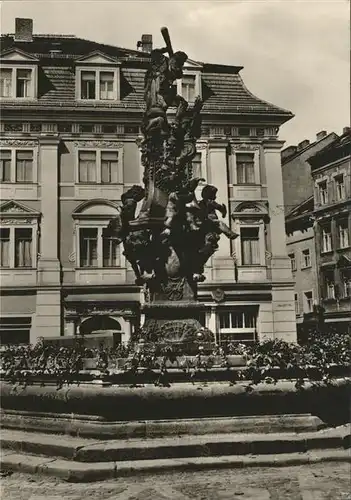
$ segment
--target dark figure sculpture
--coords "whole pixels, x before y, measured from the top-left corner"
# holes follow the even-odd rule
[[[144,167],[143,180],[145,187],[133,186],[121,196],[122,205],[119,216],[112,220],[106,230],[106,234],[113,234],[124,247],[124,255],[131,265],[136,277],[136,283],[147,287],[148,311],[142,333],[145,340],[190,341],[196,339],[201,329],[200,323],[195,319],[191,308],[196,305],[197,283],[205,280],[204,265],[218,248],[218,242],[222,233],[231,240],[238,236],[218,217],[217,212],[226,218],[226,207],[216,201],[217,188],[208,184],[203,188],[201,201],[196,199],[196,188],[205,179],[193,178],[192,161],[196,154],[196,143],[201,135],[201,112],[204,103],[199,96],[190,108],[189,103],[177,93],[175,82],[183,76],[183,68],[188,56],[183,51],[173,52],[167,28],[160,29],[166,44],[165,48],[153,50],[150,55],[150,66],[145,75],[144,84],[145,110],[142,121],[141,160]],[[173,123],[168,123],[167,110],[173,105],[176,109]],[[143,199],[143,203],[137,219],[136,214],[137,205]],[[209,331],[208,340],[213,336]]]
[[[199,203],[200,210],[203,212],[204,221],[212,223],[208,226],[214,230],[214,232],[220,235],[222,233],[230,239],[235,239],[238,235],[231,230],[224,222],[219,220],[216,211],[220,212],[223,218],[226,217],[227,211],[225,204],[219,204],[216,200],[218,189],[214,186],[210,185],[206,185],[203,189],[201,195],[202,199]]]

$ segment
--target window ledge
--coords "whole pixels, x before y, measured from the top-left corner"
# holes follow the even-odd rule
[[[236,183],[238,184],[233,184],[233,186],[248,186],[252,187],[253,186],[257,187],[261,185],[257,183]]]
[[[119,186],[123,185],[123,182],[110,183],[106,183],[100,182],[101,183],[95,182],[78,182],[74,184],[77,186],[105,186],[103,187],[110,186]]]
[[[75,267],[75,270],[78,271],[95,271],[100,272],[106,270],[125,269],[124,267],[120,266],[112,266],[108,267]]]
[[[311,269],[312,267],[312,265],[307,266],[301,267],[301,270]]]
[[[350,250],[351,249],[351,245],[349,245],[345,247],[340,247],[336,249],[337,252],[341,252],[346,250]]]
[[[333,249],[331,250],[325,251],[321,251],[321,255],[326,255],[331,254],[335,251]]]
[[[112,104],[119,103],[122,101],[119,99],[102,100],[96,99],[87,99],[77,98],[77,102],[86,104],[86,103],[95,105],[98,104]]]
[[[237,267],[244,268],[266,268],[267,266],[263,264],[241,264]]]
[[[338,300],[341,302],[347,302],[351,301],[351,296],[347,296],[349,297],[342,297]]]
[[[35,267],[8,267],[2,266],[4,267],[0,267],[0,271],[8,270],[15,271],[34,271],[38,269]]]
[[[39,100],[35,97],[0,97],[0,101],[5,101],[13,103],[14,102],[35,102]]]

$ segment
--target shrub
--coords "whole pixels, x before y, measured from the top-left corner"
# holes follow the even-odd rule
[[[132,376],[138,374],[138,380],[142,380],[139,372],[150,373],[158,369],[159,375],[156,384],[169,385],[170,376],[167,370],[167,361],[175,363],[194,380],[199,371],[209,371],[213,368],[215,357],[220,358],[220,365],[228,370],[228,379],[233,383],[238,380],[249,380],[248,390],[254,385],[262,382],[273,383],[282,378],[296,379],[296,387],[302,388],[305,378],[328,383],[338,371],[344,373],[350,365],[350,336],[336,333],[328,333],[312,332],[304,345],[288,343],[281,340],[266,340],[252,345],[234,344],[226,344],[222,346],[212,346],[209,353],[209,345],[198,343],[196,353],[191,359],[183,357],[186,353],[180,344],[170,345],[161,345],[154,343],[122,344],[114,348],[105,348],[101,345],[99,349],[85,348],[83,338],[77,338],[75,345],[67,347],[46,344],[41,340],[34,346],[20,346],[10,345],[0,354],[2,377],[13,383],[29,383],[34,378],[42,380],[46,378],[55,379],[59,388],[66,383],[79,382],[84,358],[97,358],[97,368],[104,377],[109,376],[109,364],[120,358],[126,359],[124,370]],[[247,358],[247,366],[240,371],[231,371],[228,355],[238,354]]]

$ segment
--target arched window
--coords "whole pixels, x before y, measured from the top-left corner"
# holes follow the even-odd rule
[[[104,236],[104,230],[108,225],[111,219],[115,218],[119,213],[118,204],[105,200],[90,200],[92,201],[82,203],[75,211],[72,215],[74,222],[74,241],[75,249],[72,260],[75,260],[76,276],[76,281],[86,283],[123,281],[125,277],[121,268],[125,268],[125,262],[119,240],[112,236]]]

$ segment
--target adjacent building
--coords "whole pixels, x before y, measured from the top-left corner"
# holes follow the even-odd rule
[[[350,331],[351,319],[351,183],[351,133],[347,126],[340,137],[335,138],[333,142],[307,160],[311,167],[314,191],[314,225],[316,249],[316,264],[321,304],[324,309],[325,322],[333,324],[334,329],[343,332]]]
[[[302,325],[307,315],[313,312],[313,308],[319,301],[319,291],[318,282],[316,274],[316,264],[315,239],[313,223],[313,214],[314,200],[312,195],[305,201],[290,210],[286,217],[287,250],[295,283],[295,291],[294,296],[297,330],[301,330]]]
[[[296,146],[290,146],[282,150],[282,167],[286,221],[287,250],[295,283],[295,307],[298,332],[310,319],[316,305],[322,307],[325,312],[325,322],[333,323],[336,330],[347,331],[350,323],[350,225],[349,219],[350,205],[350,130],[346,127],[340,137],[336,133],[318,132],[315,142],[303,141]]]
[[[128,340],[143,319],[143,290],[134,284],[134,275],[115,240],[103,237],[102,230],[118,211],[122,193],[132,185],[141,183],[142,169],[137,141],[143,110],[143,80],[152,47],[152,36],[143,34],[134,51],[65,35],[35,35],[31,19],[16,19],[16,33],[1,36],[0,102],[2,111],[0,138],[0,216],[1,342],[35,342],[38,337],[83,334],[106,330],[119,332],[122,341]],[[257,98],[247,90],[240,75],[242,67],[199,62],[188,59],[183,79],[177,82],[178,91],[192,103],[198,94],[204,99],[202,134],[193,167],[194,172],[218,187],[218,197],[228,208],[227,222],[240,235],[232,244],[223,237],[218,250],[206,268],[207,280],[199,289],[199,299],[204,305],[199,319],[216,333],[217,339],[239,341],[278,337],[291,341],[296,340],[293,280],[285,243],[282,179],[280,153],[283,143],[278,137],[279,127],[293,116],[290,112]]]

